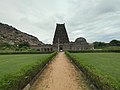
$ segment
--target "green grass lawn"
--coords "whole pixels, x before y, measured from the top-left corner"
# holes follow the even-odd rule
[[[101,48],[104,50],[120,50],[120,46],[108,46],[106,47]]]
[[[120,88],[120,53],[69,53],[69,54],[73,59],[74,57],[75,62],[79,64],[81,66],[85,68],[91,72],[95,73],[94,74],[99,76],[100,77],[102,78],[100,79],[105,79],[100,81],[104,83],[104,84],[106,83],[111,84],[110,86],[114,87],[115,90],[119,90]]]
[[[51,54],[27,54],[19,55],[21,54],[17,55],[0,55],[0,78],[4,76],[5,74],[17,72],[22,68],[28,65],[30,65],[34,64],[39,61],[42,60],[43,60]]]
[[[35,73],[39,71],[39,68],[42,68],[46,62],[47,63],[49,61],[50,57],[53,57],[53,53],[51,54],[24,54],[8,55],[0,55],[0,90],[16,90],[17,87],[17,89],[18,90],[21,90],[20,88],[21,88],[22,87],[29,81],[32,79],[35,74]],[[24,82],[24,85],[21,86],[19,85],[21,85],[21,83],[22,81],[22,85]],[[29,78],[24,78],[27,76]],[[18,87],[20,86],[21,87],[18,89]]]

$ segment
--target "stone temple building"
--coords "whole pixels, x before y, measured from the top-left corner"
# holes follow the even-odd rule
[[[93,45],[88,43],[85,38],[81,37],[77,38],[74,42],[70,42],[69,39],[65,26],[65,24],[56,24],[56,28],[53,40],[53,44],[52,45],[50,44],[45,44],[36,46],[32,46],[31,48],[36,49],[39,51],[43,52],[56,51],[64,51],[69,50],[74,51],[89,50],[93,49],[94,48]]]

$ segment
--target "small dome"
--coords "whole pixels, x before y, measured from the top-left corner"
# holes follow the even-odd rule
[[[87,42],[85,38],[81,37],[78,38],[74,41],[77,43],[85,42],[86,43]]]

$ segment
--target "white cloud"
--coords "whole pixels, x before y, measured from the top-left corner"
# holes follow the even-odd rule
[[[120,39],[120,35],[117,33],[120,33],[120,1],[118,0],[48,0],[22,0],[0,0],[1,1],[0,6],[0,18],[1,22],[10,24],[22,31],[33,35],[38,37],[39,39],[40,40],[46,43],[52,43],[52,40],[55,29],[56,23],[66,23],[67,32],[68,32],[70,39],[74,41],[77,37],[86,37],[89,42],[98,41],[109,41],[112,39]]]

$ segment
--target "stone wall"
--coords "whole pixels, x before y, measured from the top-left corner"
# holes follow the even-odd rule
[[[49,52],[53,51],[53,46],[51,45],[39,45],[41,46],[34,45],[36,46],[31,46],[31,48],[41,52]]]

